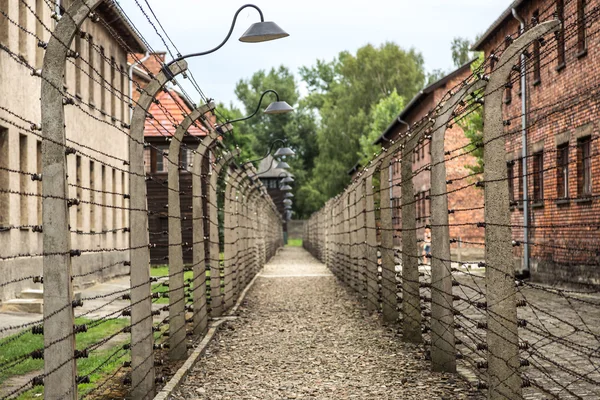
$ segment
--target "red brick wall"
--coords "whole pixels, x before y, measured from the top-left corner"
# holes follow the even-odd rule
[[[414,142],[410,142],[410,146],[416,148],[413,157],[413,170],[415,174],[413,181],[416,196],[418,239],[423,239],[426,225],[430,223],[430,202],[427,198],[431,186],[430,171],[423,168],[431,164],[430,147],[429,139],[416,146]],[[483,241],[484,230],[471,225],[466,225],[466,222],[483,221],[483,210],[474,210],[467,212],[458,212],[450,216],[450,235],[454,238],[461,238],[463,242],[479,243]],[[463,74],[456,77],[426,96],[420,104],[414,106],[410,113],[405,117],[406,123],[412,124],[422,119],[437,105],[450,89],[459,84],[471,74],[467,69]],[[483,207],[483,191],[474,187],[469,187],[448,195],[449,209],[469,209]],[[446,164],[448,180],[463,177],[471,172],[464,166],[475,164],[475,159],[469,155],[462,156],[449,159]],[[445,150],[448,151],[464,147],[469,142],[460,126],[455,125],[446,131],[445,140]],[[392,169],[392,177],[394,185],[393,196],[399,199],[401,195],[401,188],[400,153],[395,156],[396,161]],[[401,242],[400,238],[401,218],[397,218],[393,226],[397,229],[395,245],[400,246]],[[458,183],[448,185],[448,191],[466,186],[467,181],[463,180]],[[397,139],[401,133],[407,128],[402,124],[399,129],[390,135],[392,139]],[[394,214],[400,216],[402,210],[398,209]],[[466,244],[467,247],[479,247],[471,244]]]
[[[538,280],[595,283],[600,282],[600,272],[597,267],[599,259],[596,250],[600,237],[600,204],[594,196],[598,194],[600,182],[600,162],[598,140],[598,111],[600,104],[597,96],[586,99],[585,95],[600,79],[599,29],[600,21],[592,20],[587,23],[588,42],[586,55],[578,55],[576,30],[573,26],[576,20],[576,0],[565,0],[566,64],[560,68],[557,58],[556,40],[552,35],[546,38],[547,44],[541,48],[541,83],[533,85],[533,72],[528,72],[527,81],[529,125],[527,134],[529,155],[527,159],[529,175],[528,192],[531,197],[533,190],[533,151],[543,150],[543,201],[533,204],[530,214],[530,232],[532,276]],[[592,174],[592,198],[585,200],[581,199],[577,192],[577,141],[579,136],[591,134]],[[520,128],[521,98],[518,94],[519,84],[515,83],[512,92],[512,101],[504,107],[504,119],[514,118],[511,125],[506,128],[506,142],[507,160],[521,153],[522,145]],[[557,145],[566,140],[569,145],[569,200],[558,201],[556,151]],[[540,10],[542,21],[550,19],[555,11],[555,1],[529,1],[518,13],[530,23],[534,10]],[[487,57],[496,47],[501,46],[507,34],[513,34],[517,29],[517,22],[511,17],[483,46]],[[523,241],[523,222],[522,201],[512,210],[513,239]],[[600,6],[600,0],[587,0],[587,12]],[[522,247],[516,247],[514,256],[521,257]],[[515,177],[514,185],[517,189],[519,177]],[[568,107],[563,103],[570,98]],[[533,54],[533,45],[528,49]],[[515,166],[515,176],[519,169]]]

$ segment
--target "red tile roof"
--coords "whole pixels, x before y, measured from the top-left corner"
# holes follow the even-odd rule
[[[156,97],[160,104],[152,103],[148,112],[155,118],[148,118],[146,119],[144,136],[149,137],[172,136],[176,128],[172,125],[181,123],[184,119],[186,114],[192,111],[190,107],[178,92],[169,88],[169,93],[161,91]],[[208,133],[207,129],[202,126],[200,122],[196,122],[197,127],[193,125],[188,129],[188,133],[194,136],[206,136]]]

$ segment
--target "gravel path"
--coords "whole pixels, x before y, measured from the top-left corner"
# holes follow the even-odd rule
[[[205,354],[171,397],[177,399],[418,399],[483,399],[480,394],[469,389],[468,385],[454,375],[431,373],[420,348],[402,343],[390,330],[381,326],[376,316],[369,316],[355,296],[349,293],[330,273],[326,267],[300,248],[284,248],[264,269],[239,311],[240,319],[227,323],[209,346]]]

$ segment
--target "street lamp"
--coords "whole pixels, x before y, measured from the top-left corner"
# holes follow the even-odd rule
[[[288,185],[285,185],[280,188],[281,191],[286,192],[292,191],[292,187]]]
[[[287,192],[284,196],[285,199],[292,198],[294,197],[293,193]]]
[[[289,36],[289,34],[281,29],[276,23],[269,21],[264,21],[264,16],[260,8],[252,4],[246,4],[239,8],[235,14],[229,31],[226,37],[219,45],[212,49],[206,51],[194,53],[179,57],[164,65],[162,69],[169,80],[173,78],[173,75],[168,67],[174,63],[189,58],[207,55],[219,50],[230,38],[233,32],[239,13],[244,9],[250,7],[256,9],[260,15],[261,22],[253,23],[239,39],[241,42],[250,43],[255,43],[275,40]]]
[[[295,110],[288,103],[284,101],[280,101],[278,93],[274,90],[268,89],[261,94],[258,105],[256,109],[251,115],[244,117],[232,120],[228,120],[223,124],[216,127],[222,134],[226,130],[222,128],[226,127],[228,123],[229,124],[247,120],[255,116],[258,112],[262,103],[264,96],[268,93],[273,93],[276,97],[276,101],[269,104],[269,106],[265,109],[264,113],[269,115],[278,114],[283,114],[292,112]],[[293,153],[292,149],[286,149],[288,150]],[[228,128],[225,129],[229,130]]]
[[[282,169],[286,170],[291,168],[290,167],[289,164],[284,161],[279,161],[276,167],[276,169]]]

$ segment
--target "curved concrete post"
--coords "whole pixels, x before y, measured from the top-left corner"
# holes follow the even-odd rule
[[[238,266],[237,257],[239,249],[238,245],[239,233],[239,205],[238,190],[240,190],[242,184],[241,177],[242,170],[238,168],[230,175],[225,194],[225,203],[224,207],[226,216],[224,230],[224,254],[225,284],[225,308],[230,310],[237,295],[237,270]]]
[[[522,399],[518,340],[517,317],[512,247],[512,237],[510,225],[510,211],[507,174],[505,158],[505,140],[500,139],[504,133],[502,110],[502,90],[518,57],[531,42],[559,29],[561,25],[559,21],[549,21],[538,25],[525,32],[508,47],[501,56],[496,69],[491,75],[485,93],[484,124],[484,154],[485,208],[486,278],[488,369],[488,398],[493,400],[500,399]]]
[[[420,289],[418,265],[418,249],[416,231],[416,209],[413,176],[412,156],[414,146],[408,145],[409,138],[407,138],[400,147],[402,151],[401,162],[401,196],[402,218],[402,305],[403,339],[409,342],[422,343],[421,319],[422,320],[420,301]],[[431,125],[426,121],[416,128],[411,134],[415,143],[422,132]]]
[[[432,370],[440,372],[456,372],[456,353],[454,327],[451,262],[447,191],[444,141],[446,129],[460,100],[469,94],[485,87],[486,82],[481,79],[472,84],[467,84],[445,102],[436,116],[432,130],[431,147],[431,181],[430,198],[432,242],[431,277],[431,348]]]
[[[229,165],[233,158],[239,154],[239,149],[225,155],[217,159],[212,165],[213,169],[211,174],[208,195],[210,199],[209,206],[209,216],[212,220],[209,227],[210,247],[210,273],[211,279],[210,283],[211,305],[211,316],[218,317],[222,315],[224,311],[224,296],[221,292],[220,245],[218,217],[218,209],[217,204],[218,200],[217,187],[222,168]]]
[[[194,153],[193,164],[192,193],[193,193],[192,215],[193,221],[193,289],[193,330],[195,335],[203,335],[206,331],[208,327],[208,313],[210,312],[206,294],[206,268],[207,248],[209,247],[206,242],[208,239],[206,222],[208,217],[205,212],[206,198],[205,188],[204,188],[207,176],[203,168],[205,159],[210,155],[208,151],[221,136],[219,133],[213,130],[209,135],[203,138],[197,149]]]
[[[43,60],[41,90],[41,113],[43,141],[42,161],[43,193],[42,207],[43,233],[44,319],[50,319],[51,323],[44,323],[44,382],[46,399],[77,398],[76,361],[73,357],[75,346],[75,336],[71,334],[74,323],[74,315],[71,305],[73,293],[71,277],[71,246],[69,226],[67,173],[65,120],[62,89],[67,55],[74,36],[83,22],[102,0],[77,0],[69,7],[68,14],[72,17],[60,19],[49,41]]]
[[[375,214],[374,193],[373,177],[377,169],[376,165],[371,163],[366,172],[365,183],[365,207],[366,213],[365,217],[366,229],[366,253],[365,251],[366,265],[367,299],[367,306],[370,311],[380,311],[379,294],[378,269],[378,262],[377,251],[378,247],[377,236],[377,230]]]
[[[154,369],[153,350],[154,338],[152,332],[153,323],[151,314],[152,310],[150,275],[150,263],[148,225],[148,216],[146,212],[134,211],[147,209],[147,203],[144,161],[144,133],[147,111],[157,94],[169,82],[163,70],[148,85],[142,93],[132,114],[131,123],[129,148],[130,176],[130,220],[131,282],[131,297],[132,387],[132,396],[135,400],[154,398]],[[169,67],[173,77],[178,75],[187,70],[187,62],[179,61]]]
[[[391,166],[390,162],[393,157],[393,152],[387,151],[387,153],[383,158],[380,167],[380,208],[381,250],[380,248],[382,263],[382,306],[383,320],[386,322],[397,322],[399,315],[398,310],[397,287],[394,256],[394,242],[393,238],[394,234],[392,220],[392,211],[391,190],[392,180],[390,172]]]
[[[186,359],[187,355],[185,320],[185,298],[182,231],[180,196],[180,155],[181,143],[185,135],[192,124],[206,113],[214,108],[214,104],[210,103],[199,107],[186,116],[176,129],[170,143],[168,155],[169,164],[168,173],[168,228],[169,290],[169,358],[176,360]]]

